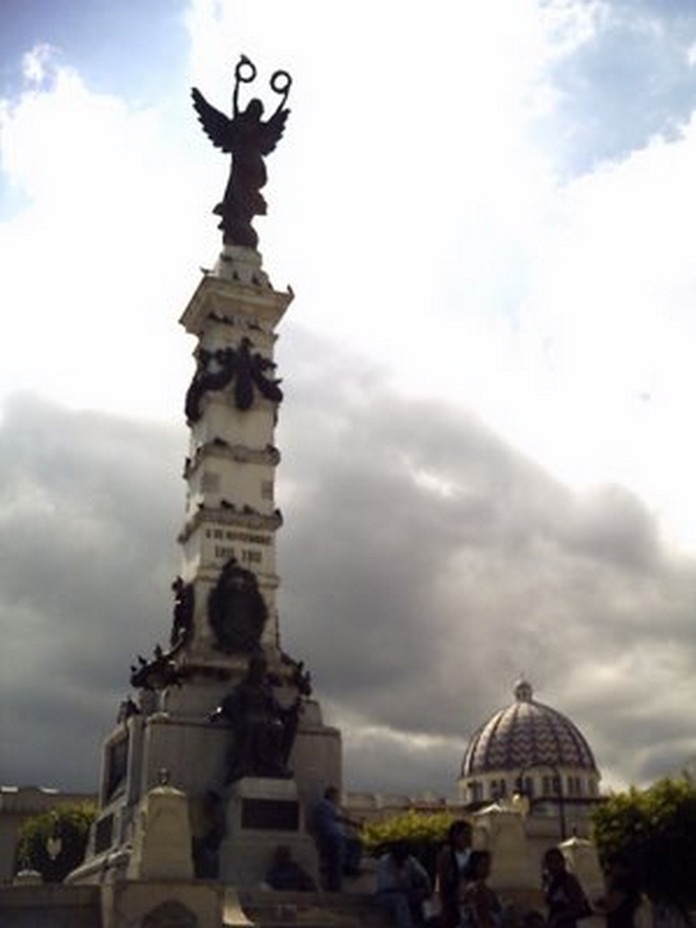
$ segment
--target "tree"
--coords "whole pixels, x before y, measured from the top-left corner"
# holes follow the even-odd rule
[[[633,788],[627,792],[614,795],[597,809],[593,817],[594,835],[601,858],[605,860],[609,855],[619,852],[626,855],[635,869],[643,889],[652,901],[675,906],[686,916],[688,909],[696,905],[696,784],[688,777],[677,779],[662,779],[646,790],[641,791]]]
[[[83,861],[90,827],[96,816],[96,806],[89,802],[58,807],[25,820],[20,827],[18,847],[18,863],[20,868],[38,871],[46,882],[60,882]]]
[[[364,826],[361,835],[366,852],[374,856],[378,856],[387,849],[390,844],[396,841],[404,841],[408,844],[410,852],[419,859],[430,875],[434,878],[435,862],[438,850],[446,839],[448,829],[455,817],[449,812],[425,812],[410,810],[380,821],[370,822]]]

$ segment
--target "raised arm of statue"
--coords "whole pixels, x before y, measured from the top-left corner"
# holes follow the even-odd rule
[[[239,113],[239,89],[240,83],[251,83],[256,77],[257,71],[253,63],[247,56],[242,54],[235,68],[235,84],[233,94],[233,117],[237,117]],[[246,74],[241,70],[246,67],[250,69]]]
[[[276,108],[274,115],[280,112],[285,107],[292,83],[292,79],[289,73],[284,70],[276,70],[273,74],[270,80],[270,85],[273,91],[279,94],[281,98]]]

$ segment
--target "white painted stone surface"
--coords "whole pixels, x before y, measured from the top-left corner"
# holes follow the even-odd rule
[[[127,869],[127,878],[133,880],[190,880],[194,877],[192,854],[191,832],[187,798],[184,793],[169,786],[161,786],[149,791],[141,801],[136,817],[132,850]]]
[[[591,841],[577,838],[573,838],[559,844],[559,847],[563,854],[569,870],[575,874],[580,882],[589,900],[601,897],[605,890],[604,876],[600,864],[596,847]]]
[[[539,871],[528,849],[524,817],[517,811],[497,806],[493,806],[473,815],[474,829],[474,846],[484,848],[492,852],[492,870],[489,882],[492,887],[497,890],[538,887],[540,878]]]

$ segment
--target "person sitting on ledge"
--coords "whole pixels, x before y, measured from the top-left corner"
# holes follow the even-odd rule
[[[298,891],[315,892],[317,887],[313,879],[292,857],[291,848],[287,845],[279,845],[275,851],[271,865],[266,874],[265,881],[273,890],[282,891]]]
[[[312,821],[313,832],[320,860],[320,864],[323,874],[323,888],[330,892],[341,892],[343,875],[358,875],[362,853],[362,843],[358,837],[347,833],[343,826],[347,825],[354,828],[360,828],[362,824],[342,814],[338,802],[339,793],[335,786],[327,786],[323,797],[314,807]]]

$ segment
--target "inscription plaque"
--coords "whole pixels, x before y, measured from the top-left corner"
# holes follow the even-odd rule
[[[271,799],[242,799],[241,824],[243,829],[292,831],[298,831],[300,819],[298,802],[294,801]]]

